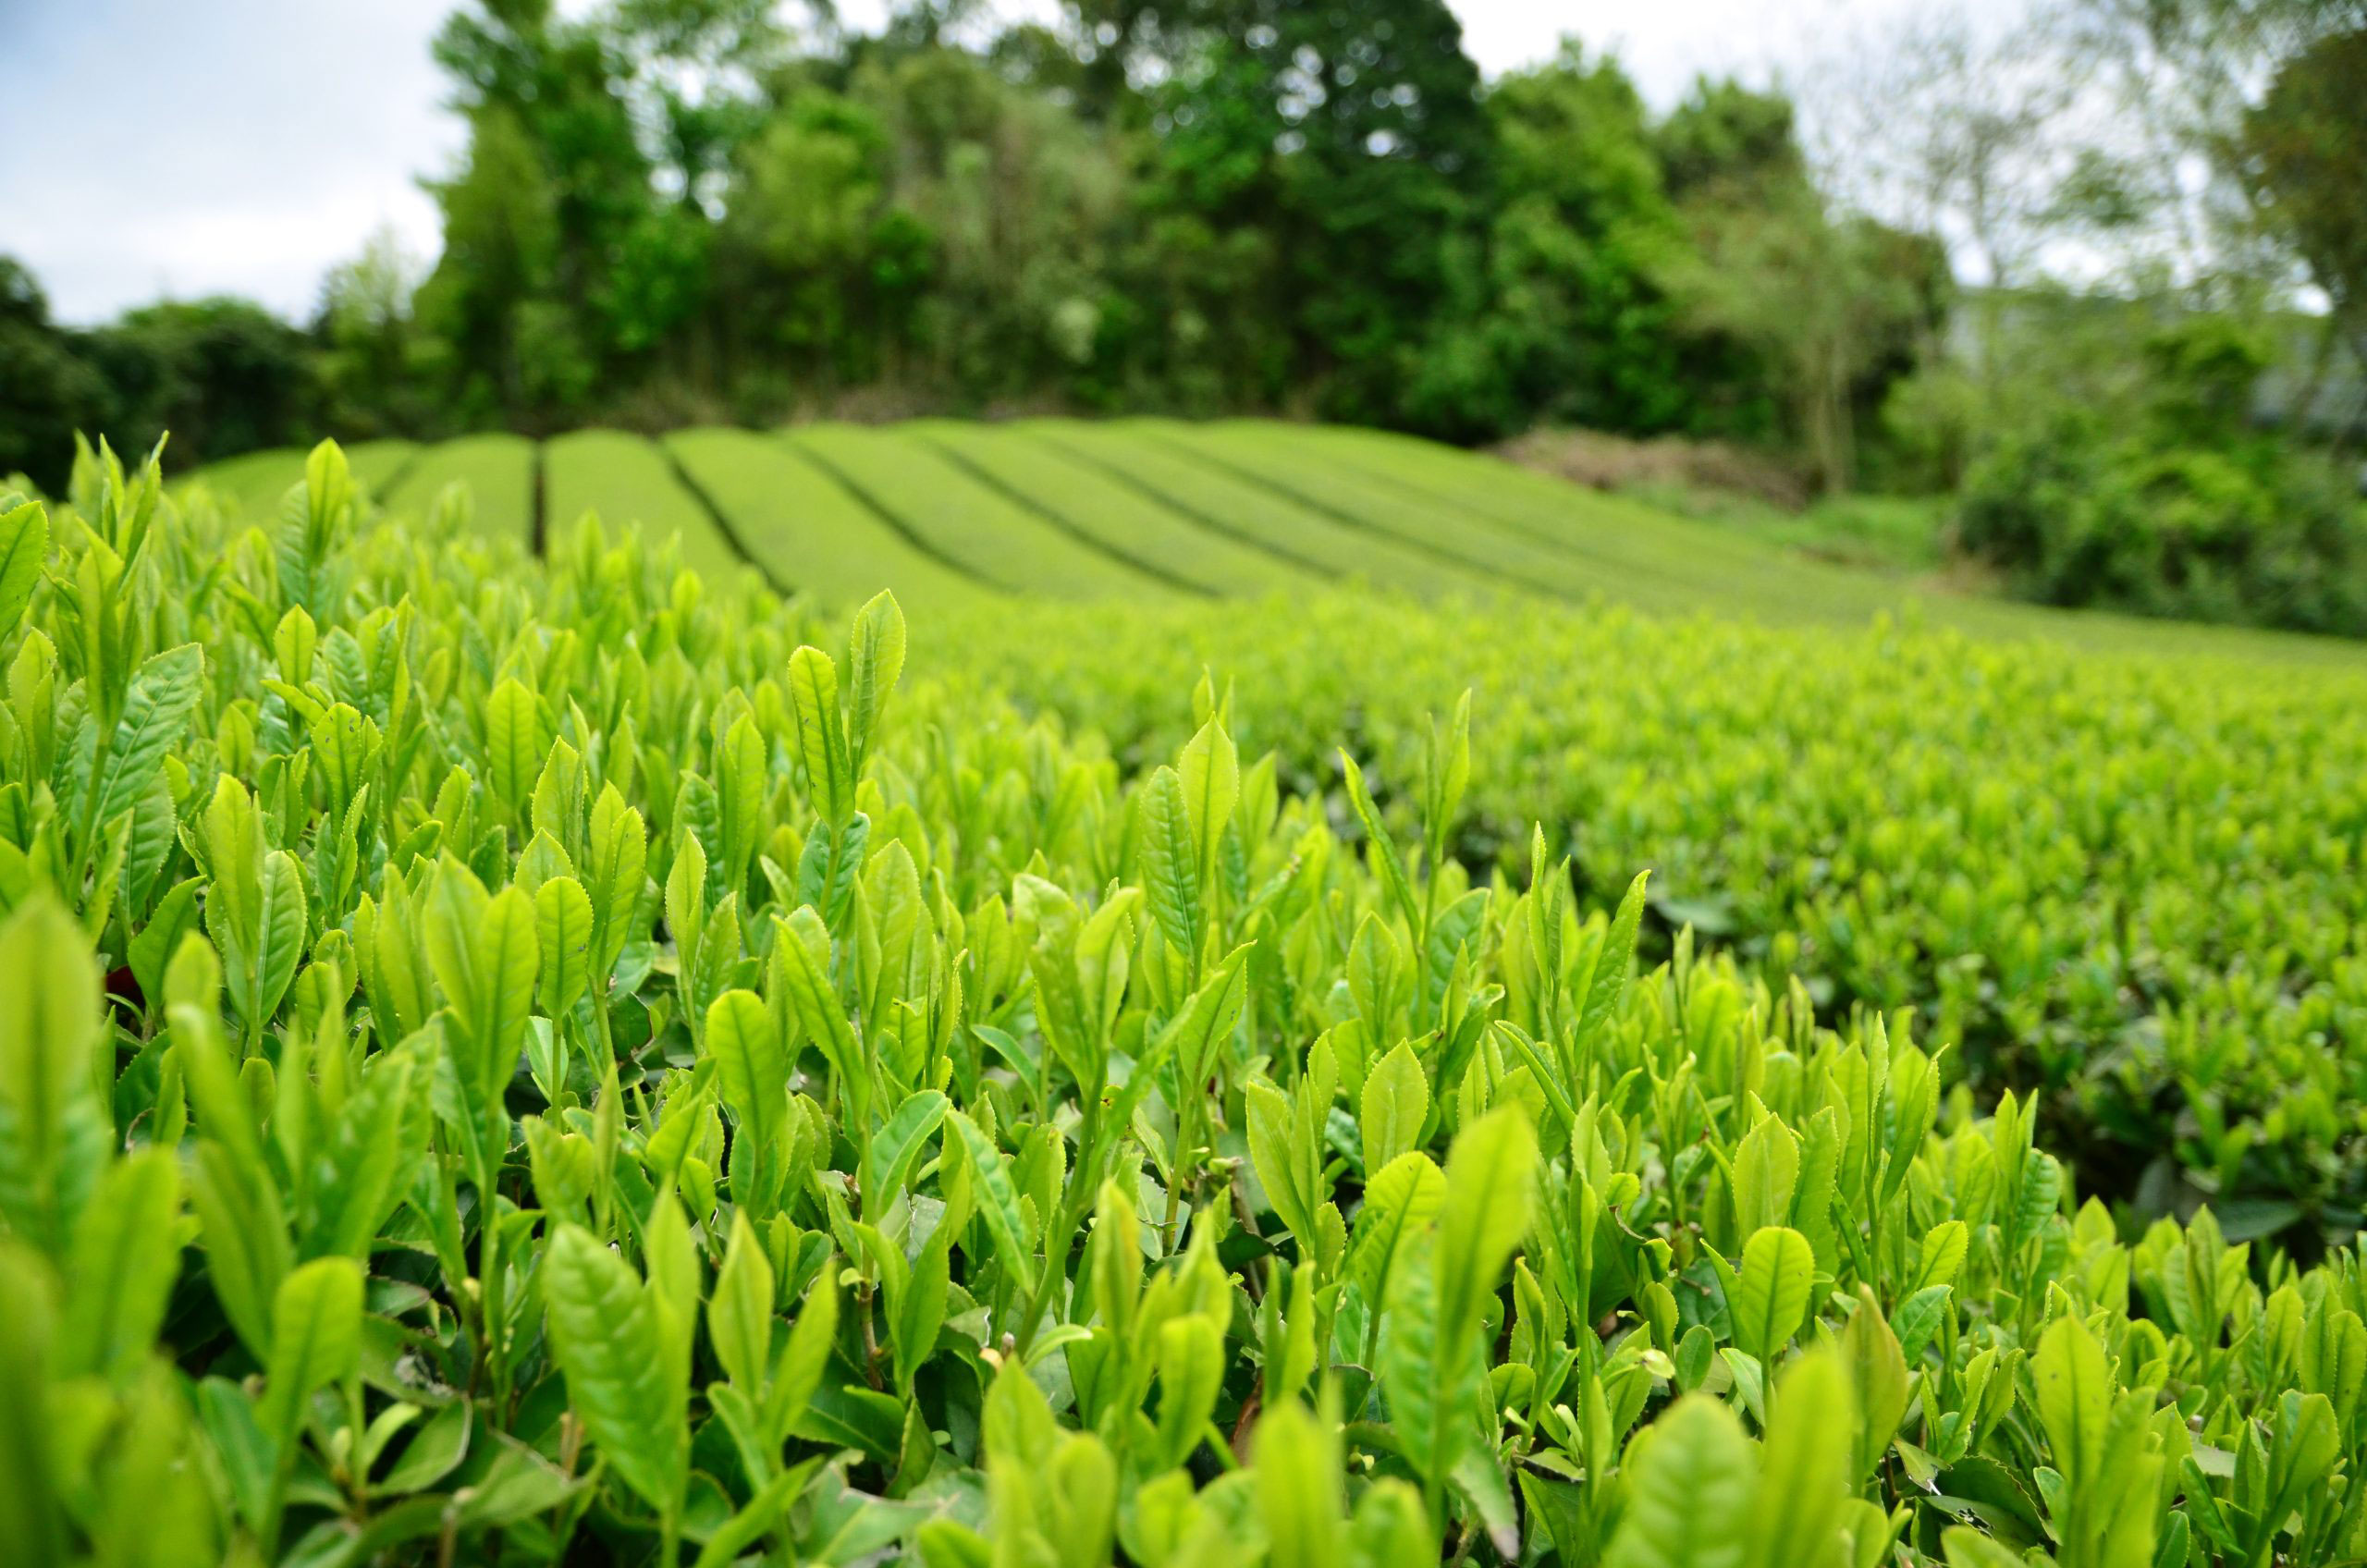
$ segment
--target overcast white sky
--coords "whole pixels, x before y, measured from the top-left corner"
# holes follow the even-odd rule
[[[293,317],[312,311],[323,274],[387,223],[423,262],[437,251],[435,211],[415,178],[448,166],[462,139],[427,45],[453,0],[0,0],[0,78],[8,83],[9,107],[0,139],[0,248],[33,267],[61,320],[85,324],[160,297],[239,292]],[[1654,104],[1673,103],[1698,71],[1735,72],[1758,80],[1831,50],[1837,37],[1892,21],[1918,0],[1453,0],[1470,53],[1490,76],[1551,56],[1564,32],[1617,51]],[[876,25],[881,0],[845,0],[840,12],[852,26]],[[1049,0],[1004,0],[1002,10],[1048,11]]]

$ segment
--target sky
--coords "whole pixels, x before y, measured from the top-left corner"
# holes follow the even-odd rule
[[[153,299],[237,292],[296,319],[314,309],[324,274],[386,225],[423,265],[437,250],[436,209],[417,180],[449,167],[464,138],[427,46],[453,0],[0,0],[0,67],[11,84],[7,130],[0,136],[0,249],[31,265],[61,321],[88,325]],[[1813,57],[1837,36],[1880,27],[1907,11],[1913,0],[1448,0],[1464,24],[1466,49],[1490,77],[1551,57],[1564,33],[1618,53],[1651,103],[1669,105],[1702,70],[1763,80]],[[882,0],[843,0],[840,15],[854,28],[876,26]],[[1040,14],[1051,0],[1003,0],[1007,14]]]

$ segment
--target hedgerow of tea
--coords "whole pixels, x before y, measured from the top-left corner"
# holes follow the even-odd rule
[[[582,526],[538,566],[474,532],[458,501],[408,530],[359,505],[342,454],[325,446],[265,526],[165,499],[156,470],[85,453],[68,503],[0,502],[0,1539],[31,1563],[775,1563],[1416,1565],[1449,1560],[1669,1568],[2337,1563],[2361,1560],[2367,1279],[2347,1247],[2307,1268],[2227,1237],[2208,1207],[2128,1234],[2037,1136],[2041,1099],[1961,1090],[1956,1041],[1870,1009],[1825,1013],[1759,956],[1674,941],[1638,974],[1657,815],[1640,814],[1621,897],[1588,912],[1555,830],[1470,856],[1472,806],[1504,832],[1532,778],[1465,704],[1338,763],[1336,796],[1297,759],[1244,755],[1259,682],[1200,680],[1174,742],[1140,766],[959,680],[904,679],[908,627],[888,596],[827,629],[751,581],[705,582],[638,538]],[[1383,811],[1365,768],[1400,781]]]

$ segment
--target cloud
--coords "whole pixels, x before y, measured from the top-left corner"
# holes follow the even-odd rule
[[[436,249],[435,211],[415,177],[444,168],[461,143],[461,128],[441,106],[444,86],[426,49],[447,0],[372,0],[367,6],[300,0],[226,0],[203,6],[87,0],[41,8],[0,2],[0,57],[12,61],[12,132],[0,146],[0,248],[22,257],[43,281],[61,319],[90,322],[164,294],[245,293],[290,316],[312,310],[323,272],[388,222],[423,255]]]

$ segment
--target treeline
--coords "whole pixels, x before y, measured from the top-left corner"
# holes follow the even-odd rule
[[[784,29],[763,0],[619,0],[576,22],[540,0],[483,0],[454,14],[435,44],[471,130],[464,156],[431,187],[444,213],[443,253],[422,280],[383,239],[328,278],[315,319],[297,328],[231,300],[156,305],[90,333],[55,328],[21,270],[0,275],[0,466],[47,475],[78,426],[134,442],[169,425],[180,463],[320,435],[432,436],[467,428],[772,420],[801,410],[1060,406],[1086,410],[1291,411],[1475,442],[1544,423],[1801,443],[1835,483],[1854,465],[1852,432],[1941,330],[1949,274],[1938,242],[1839,212],[1812,177],[1785,97],[1706,80],[1669,114],[1652,115],[1617,63],[1569,45],[1554,62],[1484,85],[1441,0],[1082,0],[1062,25],[985,32],[964,5],[906,5],[879,36]]]

